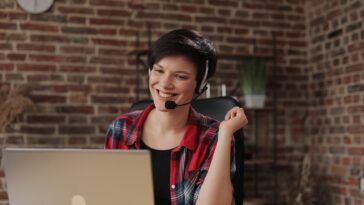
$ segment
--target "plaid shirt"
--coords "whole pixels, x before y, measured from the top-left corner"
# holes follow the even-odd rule
[[[171,153],[170,172],[170,192],[172,205],[188,205],[195,204],[202,184],[206,176],[216,147],[219,122],[208,117],[198,113],[191,107],[186,130],[180,145],[173,149]],[[140,141],[141,141],[143,125],[150,111],[155,107],[152,103],[143,111],[137,111],[119,116],[113,121],[108,130],[105,146],[106,149],[140,149]],[[235,173],[235,160],[232,153],[231,174]]]

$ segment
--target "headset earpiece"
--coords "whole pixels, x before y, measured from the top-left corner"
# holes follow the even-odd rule
[[[201,93],[207,90],[207,77],[209,69],[208,68],[208,60],[206,60],[206,67],[203,78],[200,84],[198,91],[198,93]]]

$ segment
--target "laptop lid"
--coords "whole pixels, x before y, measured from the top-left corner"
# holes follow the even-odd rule
[[[148,151],[112,150],[51,149],[12,149],[5,149],[3,155],[3,160],[9,200],[11,205],[82,205],[118,205],[122,204],[129,205],[154,205],[150,155]]]

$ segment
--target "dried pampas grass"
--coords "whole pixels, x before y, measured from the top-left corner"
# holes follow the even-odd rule
[[[313,156],[309,152],[304,155],[303,161],[301,162],[299,172],[294,172],[292,176],[286,178],[283,182],[284,188],[282,189],[281,196],[284,204],[287,205],[331,205],[330,197],[327,195],[329,194],[325,179],[314,171],[317,169],[313,166],[312,159]]]
[[[8,85],[4,85],[0,87],[0,133],[3,133],[8,125],[9,125],[14,121],[16,117],[22,113],[27,110],[34,109],[34,103],[28,98],[30,90],[31,90],[32,86],[30,85],[23,85],[17,86],[11,89],[12,88]]]

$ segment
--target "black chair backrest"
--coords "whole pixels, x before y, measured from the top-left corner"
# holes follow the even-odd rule
[[[228,96],[223,96],[225,97],[220,97],[201,99],[195,101],[191,104],[198,112],[215,119],[219,121],[223,121],[226,113],[233,107],[238,106],[240,107],[240,103],[232,97]],[[235,145],[236,172],[237,173],[233,177],[234,196],[235,202],[239,205],[243,203],[243,199],[244,193],[243,189],[244,171],[244,134],[243,129],[239,129],[234,135]],[[153,101],[149,100],[144,100],[134,103],[129,111],[142,110]]]

